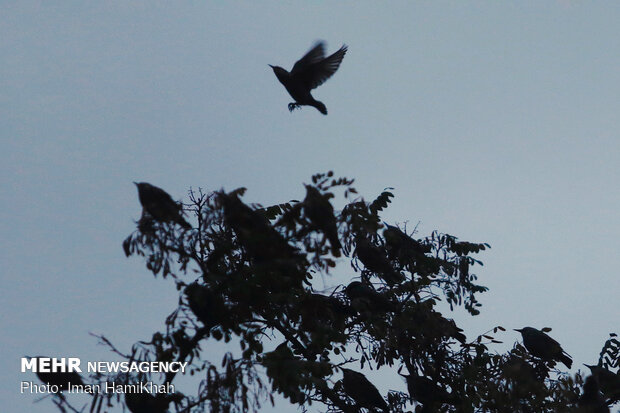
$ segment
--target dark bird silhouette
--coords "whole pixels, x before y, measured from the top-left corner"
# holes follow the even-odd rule
[[[437,324],[436,322],[437,329],[442,332],[443,336],[455,338],[457,340],[461,343],[466,343],[466,337],[462,329],[457,326],[454,320],[445,318],[438,313],[437,318]]]
[[[354,399],[359,406],[366,408],[370,410],[378,408],[386,412],[388,411],[388,406],[378,390],[363,374],[349,369],[343,368],[343,384],[344,390],[350,397]]]
[[[191,225],[182,217],[182,206],[173,200],[169,194],[160,188],[145,182],[138,183],[134,182],[138,190],[139,199],[144,211],[157,221],[162,222],[174,222],[186,229],[191,229]]]
[[[525,327],[523,328],[514,330],[521,333],[523,338],[523,343],[527,350],[533,355],[545,361],[561,361],[567,368],[571,368],[572,364],[572,359],[562,348],[560,344],[545,333],[544,332],[532,327]]]
[[[620,400],[620,374],[611,371],[599,365],[591,365],[583,364],[589,368],[593,376],[597,379],[600,389],[607,398],[615,402]]]
[[[185,293],[189,307],[199,320],[209,329],[216,325],[220,324],[226,315],[226,306],[222,297],[208,289],[207,287],[195,283],[191,283],[185,289]]]
[[[406,378],[408,390],[411,398],[416,401],[423,404],[427,408],[432,406],[437,408],[443,404],[451,404],[453,405],[459,400],[433,381],[425,377],[416,375],[401,375]]]
[[[295,246],[290,244],[284,236],[276,230],[262,210],[253,209],[241,201],[235,191],[228,194],[222,193],[218,194],[218,199],[223,208],[224,221],[234,232],[237,241],[244,251],[247,258],[253,262],[256,277],[253,281],[264,288],[268,288],[272,293],[291,293],[291,289],[299,289],[306,278],[305,266],[306,262],[305,257]],[[250,298],[248,289],[234,288],[244,298],[234,297],[232,301],[260,299],[260,294],[253,294]]]
[[[351,308],[334,296],[330,296],[314,293],[309,293],[299,298],[299,302],[302,312],[313,316],[316,321],[322,321],[338,317],[344,317],[353,315]]]
[[[290,72],[278,66],[269,65],[273,70],[280,83],[282,83],[295,102],[289,103],[288,107],[291,112],[295,109],[303,105],[313,106],[323,114],[327,116],[327,111],[326,107],[322,102],[315,100],[311,94],[311,90],[321,85],[335,73],[339,67],[347,50],[347,46],[343,45],[338,51],[325,58],[325,43],[320,41],[298,61],[295,64]]]
[[[370,241],[363,237],[359,236],[356,240],[356,246],[355,253],[357,257],[364,265],[367,269],[386,281],[388,284],[392,285],[404,280],[404,277],[394,269],[387,257],[384,250],[372,244]]]
[[[318,189],[310,185],[306,185],[306,189],[307,193],[303,203],[304,205],[304,211],[306,216],[316,228],[323,232],[329,241],[332,250],[332,254],[336,257],[340,256],[341,245],[338,236],[337,220],[334,214],[334,210],[326,195],[321,194]]]
[[[576,411],[586,413],[609,413],[610,411],[600,390],[598,380],[594,375],[591,375],[586,378],[583,388],[583,392],[578,401],[579,409]]]
[[[383,234],[386,244],[388,255],[391,259],[397,259],[402,261],[406,261],[412,258],[416,258],[430,252],[431,248],[429,245],[425,245],[412,238],[397,227],[384,223],[386,228],[383,232]]]
[[[385,296],[377,291],[370,285],[357,281],[352,281],[345,289],[345,293],[351,301],[352,307],[358,310],[363,309],[374,311],[376,310],[385,312],[396,311],[398,307]]]
[[[237,194],[233,192],[228,194],[221,193],[219,198],[224,210],[224,218],[226,222],[234,231],[238,239],[248,252],[256,261],[263,262],[272,262],[278,260],[295,258],[297,256],[296,249],[289,245],[282,235],[275,230],[265,215],[259,211],[251,208],[240,200]]]

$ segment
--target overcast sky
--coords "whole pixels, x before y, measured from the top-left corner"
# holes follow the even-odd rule
[[[472,338],[498,324],[508,328],[552,326],[552,334],[575,359],[573,373],[585,363],[594,363],[610,331],[620,332],[620,283],[617,240],[620,229],[620,140],[620,3],[605,2],[550,1],[510,2],[305,2],[37,2],[5,0],[0,15],[0,231],[2,235],[2,368],[0,398],[15,412],[54,412],[49,399],[33,405],[34,395],[19,395],[19,381],[37,378],[19,372],[19,358],[24,355],[76,356],[88,361],[111,359],[88,332],[103,333],[124,349],[160,329],[178,300],[171,282],[152,278],[139,257],[125,258],[120,243],[134,228],[141,211],[133,181],[148,181],[167,190],[174,198],[187,200],[187,189],[250,188],[245,200],[269,204],[302,198],[311,174],[332,169],[338,174],[356,178],[356,188],[369,199],[390,186],[397,196],[385,217],[390,222],[420,222],[420,236],[436,229],[470,241],[489,242],[493,248],[480,256],[486,265],[476,272],[490,291],[481,296],[482,314],[474,319],[459,310],[452,315]],[[329,54],[345,43],[350,47],[338,72],[313,94],[328,106],[328,117],[309,107],[288,113],[290,98],[267,64],[290,68],[319,38],[327,41]],[[521,336],[511,330],[498,337],[509,347]],[[405,383],[397,379],[387,387],[405,391]]]

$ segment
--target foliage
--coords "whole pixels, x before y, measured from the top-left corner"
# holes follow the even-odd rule
[[[504,329],[500,325],[469,342],[459,327],[437,309],[443,299],[451,309],[461,305],[472,316],[479,314],[478,295],[486,291],[473,271],[483,264],[475,256],[489,248],[489,244],[468,242],[436,231],[421,239],[401,227],[385,224],[381,216],[394,198],[390,187],[369,203],[357,195],[352,179],[336,178],[330,173],[313,175],[310,187],[316,189],[322,198],[317,199],[309,187],[307,199],[267,206],[245,204],[241,199],[246,189],[205,193],[200,190],[190,192],[190,202],[185,208],[195,219],[195,228],[187,231],[172,223],[159,223],[144,215],[135,231],[122,243],[126,256],[142,256],[150,273],[173,281],[179,293],[178,308],[166,319],[166,330],[154,334],[150,340],[139,342],[126,354],[101,335],[100,340],[129,361],[189,361],[191,374],[201,378],[197,394],[161,395],[148,411],[202,412],[255,412],[276,393],[304,408],[311,406],[328,411],[352,412],[373,410],[342,383],[342,367],[383,369],[429,379],[439,387],[448,401],[412,400],[412,394],[391,390],[386,398],[391,412],[403,412],[415,405],[418,411],[552,412],[578,408],[584,377],[578,372],[574,377],[555,369],[555,362],[536,359],[519,343],[503,355],[490,348]],[[356,281],[324,291],[324,282],[332,278],[336,265],[349,261]],[[145,374],[133,377],[126,374],[95,379],[129,383],[149,380],[161,383],[174,383],[174,372],[161,376]],[[126,403],[136,413],[140,402],[105,395],[93,400],[93,411],[106,411],[115,405]],[[618,368],[618,341],[612,336],[600,355],[602,367]],[[220,360],[208,360],[206,349],[210,341],[224,341],[231,350]],[[333,213],[331,201],[341,193],[347,204],[337,213]],[[338,258],[341,248],[329,233],[334,222],[344,258]],[[317,210],[324,215],[334,214],[334,219],[318,219]]]

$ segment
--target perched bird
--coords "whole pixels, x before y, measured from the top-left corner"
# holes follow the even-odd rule
[[[139,199],[144,211],[157,221],[162,222],[174,222],[186,229],[191,229],[191,225],[182,217],[182,206],[173,200],[169,194],[160,188],[145,182],[138,183],[134,182],[138,190]]]
[[[220,323],[224,320],[227,310],[223,298],[210,290],[205,286],[200,285],[196,283],[191,283],[185,289],[185,293],[189,307],[199,320],[209,329]]]
[[[402,261],[405,261],[413,257],[418,257],[430,252],[431,248],[429,245],[425,245],[412,238],[397,227],[384,223],[385,227],[383,234],[386,244],[388,255],[391,259],[398,259]]]
[[[609,413],[610,410],[600,390],[598,380],[594,375],[591,375],[586,378],[583,388],[583,392],[578,401],[579,410],[576,411],[587,413]]]
[[[302,311],[307,314],[311,314],[316,321],[319,321],[336,317],[348,316],[353,315],[352,311],[349,306],[342,302],[335,296],[330,296],[314,293],[308,293],[299,298],[299,304]]]
[[[302,404],[308,397],[299,385],[300,381],[306,381],[311,375],[310,371],[314,371],[321,363],[311,361],[307,361],[302,358],[295,356],[294,352],[290,349],[285,341],[279,345],[272,351],[264,353],[261,357],[261,363],[266,370],[271,382],[272,389],[287,398],[293,403],[298,403]]]
[[[571,368],[572,364],[572,359],[562,348],[560,344],[545,333],[544,332],[532,327],[525,327],[523,328],[514,330],[521,333],[523,338],[523,343],[527,350],[533,355],[545,361],[561,361],[567,368]]]
[[[364,265],[367,269],[386,281],[388,284],[392,285],[400,282],[404,280],[404,276],[395,270],[385,254],[384,250],[374,245],[367,239],[359,235],[356,240],[356,246],[355,253],[357,257]]]
[[[398,307],[385,296],[377,291],[370,285],[357,281],[353,281],[344,289],[345,293],[351,301],[352,307],[358,310],[363,309],[374,311],[376,310],[385,312],[396,311]]]
[[[601,390],[606,397],[614,401],[620,400],[620,374],[611,371],[601,366],[597,365],[589,365],[585,364],[585,366],[589,368],[592,374],[597,380]]]
[[[441,387],[432,380],[422,376],[414,375],[401,375],[406,378],[408,390],[411,398],[427,407],[432,406],[438,407],[443,404],[454,404],[458,401],[454,396]]]
[[[236,193],[226,194],[222,192],[219,196],[219,200],[223,206],[225,222],[233,229],[239,241],[254,259],[260,262],[271,262],[278,260],[295,258],[297,256],[296,249],[290,245],[279,232],[274,229],[270,222],[264,214],[257,210],[253,209],[241,201]]]
[[[466,343],[466,337],[462,329],[457,326],[454,320],[442,317],[439,312],[437,315],[437,328],[441,331],[444,336],[454,338],[461,343]]]
[[[334,210],[327,196],[321,194],[317,188],[309,185],[305,185],[307,193],[303,203],[305,215],[317,229],[321,230],[329,240],[333,255],[336,257],[340,256],[341,245],[338,236],[337,220],[334,214]]]
[[[350,397],[354,399],[359,406],[364,407],[370,410],[378,408],[385,412],[389,409],[387,404],[377,389],[363,374],[349,369],[343,368],[343,384],[344,390]]]
[[[319,42],[299,60],[295,64],[290,72],[278,66],[269,65],[273,70],[280,83],[282,83],[295,102],[289,103],[288,107],[291,112],[295,109],[303,105],[313,106],[323,114],[327,116],[327,110],[325,105],[321,102],[314,99],[311,94],[311,90],[321,85],[335,73],[339,67],[347,50],[347,46],[343,45],[340,49],[330,56],[325,57],[325,42]]]

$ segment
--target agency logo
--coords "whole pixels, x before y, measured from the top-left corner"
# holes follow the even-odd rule
[[[31,372],[36,374],[42,384],[26,381],[20,382],[20,393],[26,393],[45,394],[50,393],[54,394],[63,393],[87,393],[91,394],[98,393],[174,393],[174,386],[169,383],[158,385],[152,382],[137,382],[129,383],[124,380],[120,383],[109,381],[97,383],[86,383],[80,374],[84,371],[88,373],[152,373],[185,372],[188,362],[131,362],[89,361],[83,364],[79,358],[71,357],[25,357],[21,358],[21,373]]]

